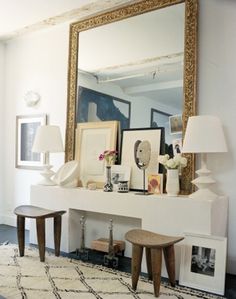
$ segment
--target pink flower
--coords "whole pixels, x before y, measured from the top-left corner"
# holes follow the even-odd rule
[[[105,150],[104,152],[99,155],[99,159],[100,161],[105,160],[107,164],[107,165],[111,166],[110,165],[114,164],[114,163],[116,159],[117,151],[113,150]]]
[[[99,156],[99,160],[102,161],[104,158],[104,154],[100,154]]]

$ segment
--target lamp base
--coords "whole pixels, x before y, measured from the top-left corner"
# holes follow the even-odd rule
[[[55,173],[51,170],[52,166],[53,165],[44,165],[44,169],[40,174],[42,175],[44,179],[39,182],[38,181],[38,185],[42,185],[51,186],[57,185],[56,184],[51,178]]]
[[[195,192],[189,195],[189,198],[195,199],[212,200],[216,199],[219,196],[208,188],[216,181],[210,176],[211,172],[211,171],[207,169],[205,165],[204,166],[204,167],[199,170],[196,171],[196,173],[200,176],[198,177],[191,182],[198,187],[198,190]]]

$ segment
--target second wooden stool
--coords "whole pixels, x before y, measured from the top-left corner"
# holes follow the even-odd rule
[[[141,269],[142,256],[143,252],[143,246],[146,250],[146,260],[147,264],[148,278],[153,281],[154,291],[154,295],[158,298],[159,294],[161,278],[162,254],[162,250],[164,252],[164,256],[166,264],[166,267],[170,282],[172,286],[175,286],[175,263],[174,244],[184,239],[181,237],[174,237],[162,235],[148,231],[140,229],[134,229],[127,232],[125,236],[126,240],[132,243],[132,262],[131,266],[132,276],[132,288],[136,291],[139,276]]]
[[[67,211],[55,211],[42,208],[35,206],[27,205],[23,205],[15,208],[14,212],[17,216],[17,231],[19,248],[19,252],[20,256],[24,256],[25,240],[25,218],[32,218],[36,219],[37,234],[40,259],[41,262],[44,262],[45,258],[45,218],[54,218],[54,233],[55,255],[59,256],[60,252],[61,230],[61,216]]]

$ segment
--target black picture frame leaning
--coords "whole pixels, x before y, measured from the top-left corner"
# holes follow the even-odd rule
[[[130,190],[135,191],[143,191],[143,176],[142,172],[136,165],[134,157],[134,143],[138,140],[142,141],[147,140],[151,143],[151,157],[150,164],[146,170],[146,177],[145,192],[148,188],[147,178],[149,174],[162,173],[164,169],[162,165],[158,164],[158,155],[163,155],[165,152],[165,131],[163,127],[153,128],[140,128],[128,129],[122,130],[121,138],[120,163],[123,166],[131,166]]]
[[[116,120],[120,122],[120,126],[121,130],[130,128],[131,103],[131,102],[106,94],[82,86],[78,86],[78,91],[77,106],[78,108],[76,112],[76,123],[96,121],[111,121]],[[89,104],[94,104],[96,110],[94,114],[94,119],[89,117]],[[126,111],[126,115],[120,110],[121,106]]]

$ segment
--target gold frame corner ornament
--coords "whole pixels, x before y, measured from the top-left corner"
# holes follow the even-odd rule
[[[137,3],[131,4],[117,8],[111,11],[100,14],[84,20],[70,24],[69,47],[68,78],[67,116],[65,143],[65,161],[69,161],[74,159],[75,149],[75,132],[76,126],[75,122],[76,110],[77,80],[78,50],[79,33],[82,31],[134,16],[147,12],[173,5],[181,3],[185,3],[185,43],[184,48],[185,52],[184,59],[184,89],[183,96],[184,100],[183,121],[183,132],[185,132],[188,118],[196,114],[196,105],[197,67],[197,44],[198,10],[198,0],[144,0]],[[188,160],[188,164],[186,168],[183,168],[181,182],[181,193],[186,194],[191,193],[193,189],[191,182],[194,176],[195,162],[195,158],[193,154],[185,154]]]

